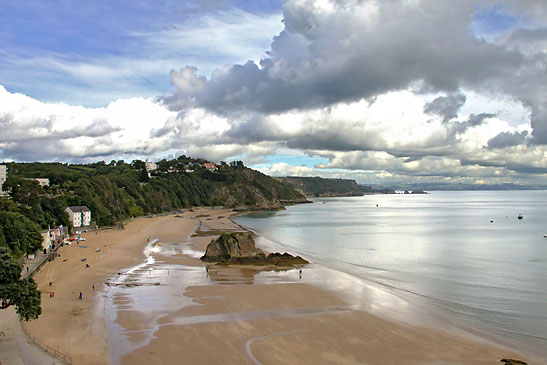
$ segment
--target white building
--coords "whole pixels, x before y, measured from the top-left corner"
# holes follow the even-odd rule
[[[71,222],[73,227],[78,227],[87,226],[91,225],[91,212],[88,207],[84,206],[72,206],[65,209],[65,210],[69,216]]]
[[[151,162],[147,160],[146,159],[145,166],[146,169],[148,173],[149,172],[153,171],[157,169],[157,164],[155,162]]]
[[[42,248],[43,249],[51,249],[53,248],[52,244],[59,243],[59,241],[63,239],[64,237],[64,228],[61,224],[59,227],[55,227],[51,228],[51,227],[46,231],[42,231],[41,233],[43,237]]]
[[[3,196],[7,194],[2,190],[3,183],[6,181],[7,177],[7,166],[5,165],[0,165],[0,196]]]

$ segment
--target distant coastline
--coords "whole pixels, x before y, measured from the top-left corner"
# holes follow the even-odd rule
[[[547,190],[547,185],[522,185],[510,183],[504,184],[448,184],[426,183],[411,183],[407,184],[391,185],[384,187],[400,191],[407,190],[441,191],[478,191],[517,190]],[[379,186],[376,188],[382,188],[385,186]]]

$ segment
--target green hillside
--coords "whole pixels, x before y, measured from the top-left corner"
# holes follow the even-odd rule
[[[99,226],[109,226],[131,217],[173,211],[194,206],[223,206],[245,210],[281,209],[284,203],[306,202],[306,197],[287,185],[257,171],[244,167],[242,162],[220,165],[217,171],[210,171],[203,167],[204,160],[182,156],[174,160],[162,160],[157,165],[157,169],[148,175],[143,161],[134,161],[130,164],[120,161],[107,164],[103,162],[83,165],[72,165],[57,163],[8,163],[8,177],[3,190],[10,189],[10,199],[0,199],[0,245],[9,247],[12,253],[19,255],[24,252],[33,252],[36,248],[36,234],[33,241],[13,234],[10,222],[17,221],[28,230],[36,232],[49,226],[62,224],[68,226],[68,218],[64,210],[67,206],[82,205],[88,206],[92,213],[92,219]],[[51,185],[42,187],[33,178],[48,178]]]

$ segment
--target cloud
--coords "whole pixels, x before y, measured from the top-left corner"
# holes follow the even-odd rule
[[[169,75],[174,91],[156,97],[119,99],[102,108],[80,108],[43,103],[3,90],[8,104],[0,104],[3,123],[15,126],[11,135],[0,138],[1,157],[18,159],[41,156],[28,145],[16,147],[17,141],[33,141],[53,135],[60,136],[59,153],[72,159],[84,159],[90,156],[163,156],[179,152],[216,161],[239,159],[274,174],[356,178],[361,182],[402,181],[406,178],[424,181],[508,181],[512,179],[545,180],[547,163],[547,82],[544,22],[547,6],[544,2],[500,0],[394,1],[361,0],[284,0],[282,25],[278,15],[254,15],[242,10],[233,11],[196,9],[196,19],[186,18],[187,23],[131,34],[152,54],[177,56],[179,46],[186,56],[172,66],[149,64],[150,56],[119,64],[119,78],[112,73],[105,79],[110,82],[163,70]],[[56,66],[60,71],[85,74],[91,80],[116,69],[114,60],[104,69],[72,64]],[[321,161],[312,168],[292,158],[292,165],[273,157],[283,151]],[[266,19],[265,31],[252,39],[261,19]],[[220,53],[226,62],[202,62],[201,54],[210,60]],[[267,31],[271,45],[262,44]],[[187,53],[194,49],[196,62]],[[49,150],[44,156],[56,157]],[[30,138],[24,139],[26,129]]]
[[[190,99],[194,105],[219,114],[240,116],[244,113],[280,114],[293,110],[312,110],[339,104],[371,99],[388,92],[413,88],[420,93],[445,93],[425,106],[426,113],[442,116],[445,122],[455,118],[467,99],[462,89],[497,95],[506,95],[520,101],[535,111],[532,115],[533,136],[538,144],[546,141],[543,131],[547,123],[541,110],[547,77],[544,52],[526,50],[513,46],[516,38],[527,44],[544,40],[543,32],[530,23],[531,29],[510,29],[512,36],[488,41],[475,37],[468,29],[481,4],[483,13],[495,12],[495,2],[463,1],[451,1],[440,3],[433,1],[327,1],[303,0],[284,2],[284,30],[274,38],[268,55],[258,63],[251,61],[218,69],[207,80],[194,71],[190,85],[200,83],[198,88],[184,86],[165,100],[174,110],[187,105]],[[522,19],[531,12],[547,6],[536,2],[518,3],[504,0],[505,10],[514,12]],[[174,85],[181,76],[187,79],[187,68],[170,74]],[[508,25],[521,26],[523,21]]]
[[[151,138],[152,125],[167,122],[176,117],[176,113],[171,112],[149,99],[137,98],[114,101],[105,108],[88,108],[71,106],[66,104],[54,104],[44,103],[20,94],[8,92],[4,87],[0,86],[0,127],[3,131],[0,140],[0,158],[21,161],[88,161],[103,157],[107,158],[133,156],[146,156],[165,151],[166,138]]]
[[[324,1],[324,8],[311,1],[288,1],[284,3],[285,28],[273,41],[269,57],[262,60],[259,65],[253,62],[227,67],[215,73],[195,96],[199,105],[220,112],[230,112],[243,109],[268,113],[276,113],[294,109],[323,107],[340,102],[350,102],[395,90],[403,89],[415,82],[423,82],[424,89],[454,92],[462,85],[475,85],[504,77],[521,64],[523,55],[500,46],[485,43],[471,36],[467,28],[475,10],[475,3],[468,1],[454,1],[441,6],[432,1],[410,2],[397,1],[393,2],[359,1],[342,2]]]
[[[520,132],[503,132],[489,140],[487,144],[488,148],[493,149],[497,149],[501,148],[517,146],[523,144],[528,138],[529,134],[527,130]]]
[[[464,105],[466,100],[466,96],[458,92],[450,95],[438,97],[431,102],[426,105],[424,109],[426,113],[437,115],[443,117],[443,121],[446,123],[452,119],[456,118],[459,110]]]
[[[278,11],[258,13],[250,6],[236,7],[225,1],[214,4],[210,1],[167,2],[153,6],[144,2],[134,2],[130,4],[109,3],[104,14],[97,14],[99,6],[94,7],[83,3],[79,6],[67,7],[55,0],[46,4],[21,5],[22,10],[28,6],[28,11],[17,16],[28,22],[28,26],[22,27],[7,13],[6,18],[1,16],[0,35],[3,39],[0,61],[0,82],[9,89],[27,94],[43,101],[59,102],[96,107],[104,106],[117,98],[152,97],[168,92],[169,86],[169,69],[179,69],[181,65],[199,65],[201,72],[208,75],[219,67],[265,56],[273,35],[279,33],[282,28],[281,15]],[[45,17],[36,10],[41,8],[52,17]]]

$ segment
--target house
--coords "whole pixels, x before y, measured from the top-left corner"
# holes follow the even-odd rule
[[[150,173],[152,171],[157,170],[157,164],[155,162],[151,162],[147,160],[146,159],[145,165],[146,171]]]
[[[7,177],[7,166],[5,165],[0,165],[0,196],[3,196],[8,194],[2,190],[3,183],[6,181]]]
[[[203,164],[206,169],[210,171],[214,171],[218,170],[217,166],[215,165],[217,164],[211,163],[205,163]]]
[[[65,236],[64,233],[64,228],[61,224],[60,226],[51,228],[51,227],[46,231],[42,231],[41,233],[43,237],[42,245],[42,249],[53,249],[55,244],[60,244]]]
[[[42,231],[41,234],[43,238],[42,241],[42,249],[46,249],[46,250],[51,248],[51,244],[50,233],[49,231]]]
[[[49,178],[23,178],[26,180],[32,180],[37,181],[42,188],[48,186],[49,186]]]
[[[66,208],[65,211],[68,214],[73,227],[82,227],[91,225],[91,212],[88,207],[84,206],[72,206]]]
[[[34,180],[38,182],[42,188],[45,187],[49,186],[49,178],[34,178]]]

